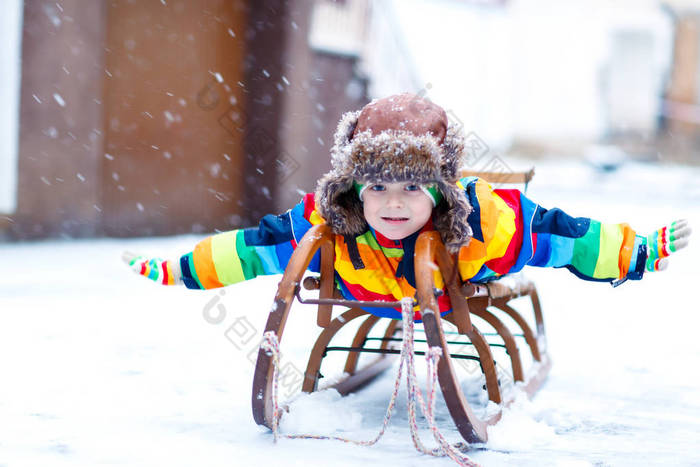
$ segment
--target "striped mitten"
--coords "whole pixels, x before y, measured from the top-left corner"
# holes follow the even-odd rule
[[[163,260],[159,258],[149,258],[126,251],[122,255],[123,261],[135,272],[163,285],[179,285],[183,283],[180,266],[179,262],[175,262],[168,260]]]
[[[668,256],[678,250],[687,246],[692,229],[688,225],[687,220],[680,220],[672,223],[659,229],[648,236],[643,241],[647,246],[647,253],[646,270],[650,272],[663,270],[668,267]]]

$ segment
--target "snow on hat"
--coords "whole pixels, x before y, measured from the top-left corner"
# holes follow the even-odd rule
[[[363,208],[354,184],[364,184],[411,181],[415,183],[436,186],[442,196],[434,210],[433,223],[448,248],[454,252],[469,242],[472,233],[466,219],[472,209],[463,191],[456,184],[464,155],[464,137],[457,126],[449,123],[445,111],[434,103],[417,95],[406,93],[372,101],[361,110],[344,114],[338,125],[331,154],[332,170],[319,180],[316,191],[316,203],[320,212],[335,234],[357,236],[369,229],[363,213]]]

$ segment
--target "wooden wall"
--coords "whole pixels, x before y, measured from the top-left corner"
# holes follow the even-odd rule
[[[299,200],[299,191],[313,191],[318,178],[330,168],[329,155],[334,130],[341,113],[361,107],[366,101],[363,82],[355,76],[355,59],[314,52],[308,46],[309,14],[313,0],[142,0],[58,1],[26,0],[24,13],[18,201],[18,211],[0,219],[0,228],[16,239],[99,236],[142,236],[210,232],[254,225],[265,214],[283,211]]]
[[[105,122],[105,153],[101,161],[101,199],[104,234],[120,236],[145,235],[208,231],[232,226],[231,217],[238,213],[241,200],[243,150],[245,119],[237,118],[245,113],[245,88],[237,84],[244,81],[243,62],[246,12],[244,3],[227,0],[188,1],[148,2],[121,0],[108,2],[105,50],[104,108]]]
[[[61,11],[55,3],[26,0],[25,5],[22,44],[22,78],[20,102],[20,137],[18,167],[18,208],[9,227],[13,236],[23,238],[63,235],[78,236],[95,234],[101,213],[98,204],[101,174],[100,170],[103,142],[102,78],[104,74],[102,61],[103,39],[106,10],[104,2],[84,2],[80,0],[61,1]]]
[[[247,104],[244,63],[248,10],[247,2],[226,0],[96,1],[65,0],[59,3],[27,0],[24,14],[18,198],[18,209],[6,224],[13,238],[110,235],[119,236],[164,234],[223,229],[239,223],[243,191],[245,120],[240,119]]]

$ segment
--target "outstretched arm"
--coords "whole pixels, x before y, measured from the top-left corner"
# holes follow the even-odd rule
[[[207,237],[196,245],[193,251],[181,256],[179,260],[169,261],[141,256],[128,252],[124,253],[123,260],[137,273],[164,285],[175,285],[182,284],[193,289],[210,289],[230,285],[262,275],[282,273],[291,256],[297,242],[312,225],[310,221],[319,222],[318,216],[313,217],[314,195],[307,195],[294,208],[281,215],[267,215],[262,219],[257,227],[230,231]]]
[[[544,267],[566,268],[579,277],[586,280],[610,282],[617,285],[628,279],[640,280],[645,272],[665,269],[668,255],[686,245],[691,231],[686,221],[678,221],[647,236],[638,235],[627,223],[609,224],[585,217],[573,217],[558,208],[547,209],[533,202],[518,190],[493,190],[484,180],[465,178],[462,182],[473,209],[468,219],[474,235],[469,247],[460,251],[460,269],[463,279],[480,282],[505,274],[519,271],[526,265]]]

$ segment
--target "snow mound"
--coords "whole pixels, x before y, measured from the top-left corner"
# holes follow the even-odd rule
[[[352,431],[360,429],[363,415],[352,407],[353,396],[343,397],[334,388],[321,391],[309,394],[301,394],[289,404],[289,413],[285,412],[281,420],[280,427],[283,433],[290,434],[301,434],[330,435],[339,431]]]

